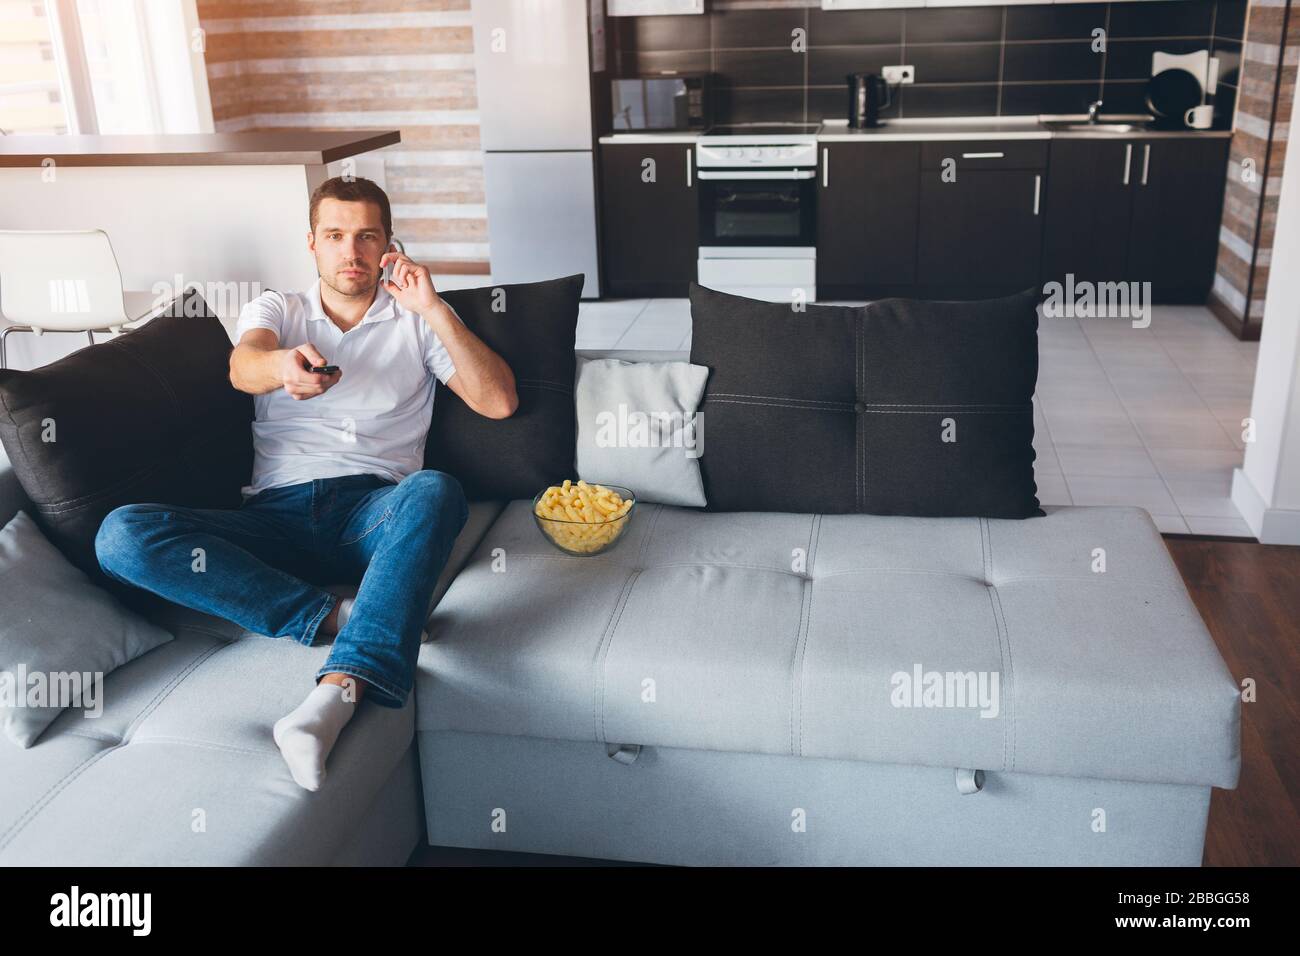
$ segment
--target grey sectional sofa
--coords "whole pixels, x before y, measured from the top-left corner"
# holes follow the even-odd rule
[[[437,588],[413,697],[405,709],[362,708],[331,755],[324,787],[313,794],[294,785],[271,739],[271,724],[300,700],[328,649],[265,638],[177,607],[159,614],[176,639],[107,676],[103,717],[64,713],[28,751],[0,741],[0,864],[402,864],[420,843],[684,864],[1039,864],[1200,865],[1212,787],[1235,788],[1240,770],[1239,692],[1147,514],[1136,508],[1060,508],[1026,521],[768,513],[713,513],[642,503],[618,546],[596,557],[568,557],[540,538],[526,501],[476,503]],[[988,694],[969,699],[905,697],[932,673]],[[0,471],[0,523],[26,503],[11,470]]]

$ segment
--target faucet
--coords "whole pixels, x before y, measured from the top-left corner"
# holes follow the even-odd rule
[[[1089,104],[1088,109],[1088,124],[1094,124],[1098,123],[1098,112],[1104,102],[1100,99]]]

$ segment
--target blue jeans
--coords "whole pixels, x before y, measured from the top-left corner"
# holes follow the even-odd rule
[[[316,680],[328,673],[352,674],[370,684],[365,696],[386,707],[402,708],[412,687],[422,632],[434,586],[468,517],[467,499],[457,479],[441,471],[421,470],[396,483],[375,475],[340,476],[269,489],[247,499],[239,509],[191,509],[162,504],[131,504],[108,513],[96,536],[96,552],[101,568],[110,577],[154,593],[173,602],[230,620],[247,630],[272,637],[290,637],[308,646],[339,599],[320,585],[331,583],[360,583],[354,606]]]

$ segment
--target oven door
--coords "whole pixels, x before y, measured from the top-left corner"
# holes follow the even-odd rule
[[[698,171],[700,202],[700,246],[814,246],[816,242],[814,210],[815,194],[815,171],[811,169],[726,170],[705,168]]]

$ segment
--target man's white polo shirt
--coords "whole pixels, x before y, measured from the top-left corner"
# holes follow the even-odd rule
[[[246,497],[270,488],[323,478],[355,474],[377,474],[398,481],[423,467],[423,454],[430,423],[436,380],[446,383],[456,369],[442,341],[418,314],[405,309],[381,286],[362,321],[344,333],[323,312],[319,278],[306,293],[264,292],[242,308],[236,328],[236,343],[248,330],[264,328],[277,333],[280,348],[295,348],[308,342],[341,371],[339,382],[319,396],[295,401],[282,387],[255,397],[254,462],[251,484],[243,489]]]

